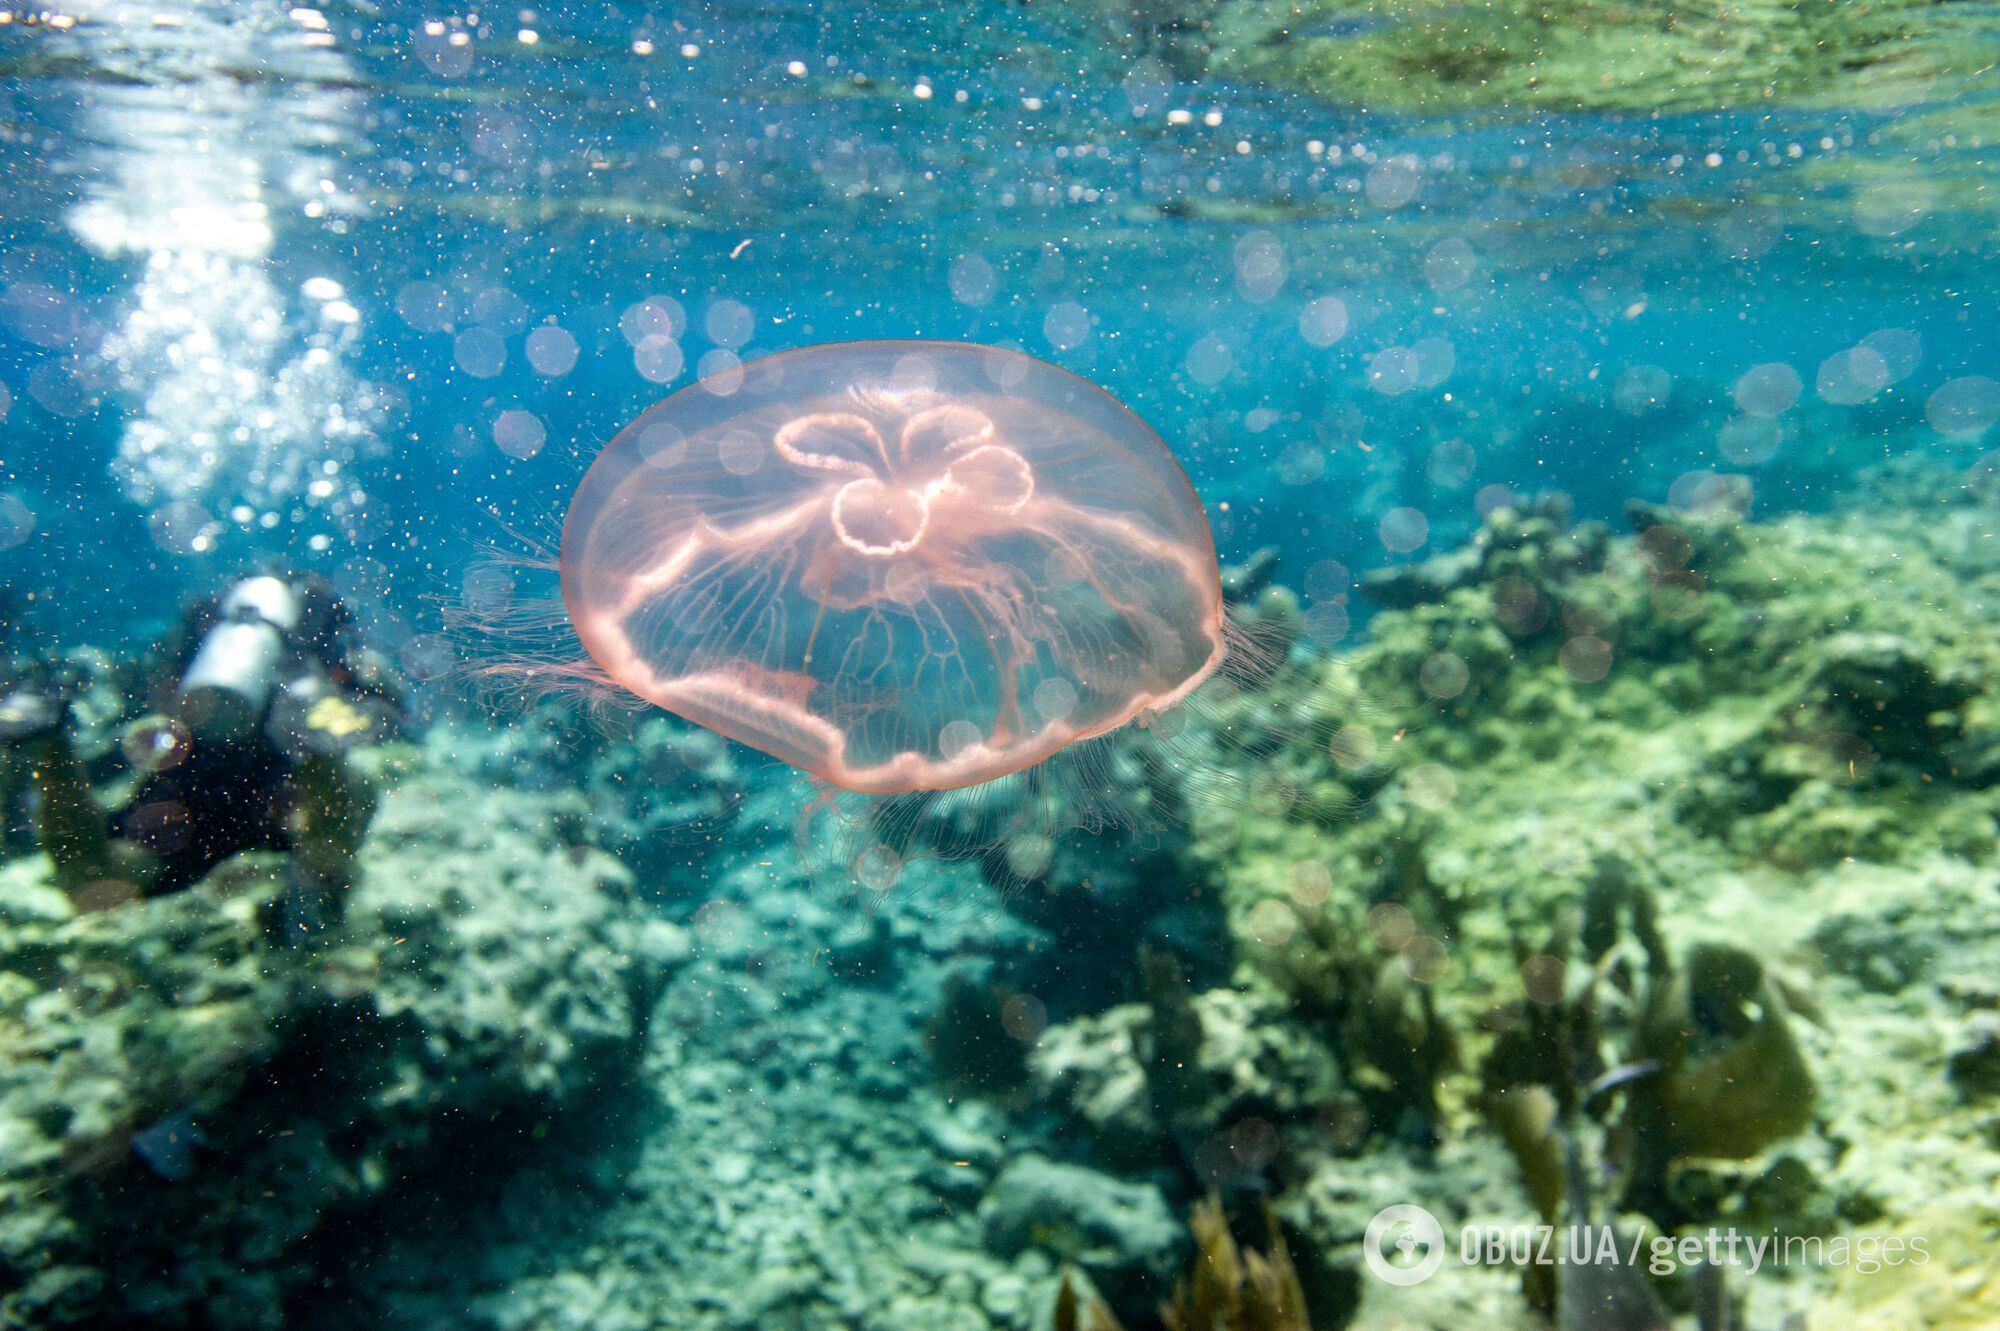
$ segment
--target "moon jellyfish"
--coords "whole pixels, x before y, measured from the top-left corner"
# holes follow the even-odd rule
[[[557,559],[529,561],[560,580],[560,601],[516,594],[515,568],[469,573],[459,621],[485,640],[483,678],[580,687],[597,700],[662,709],[807,773],[817,789],[796,806],[774,791],[731,795],[738,808],[790,812],[806,872],[834,871],[842,889],[887,889],[911,859],[969,860],[1003,889],[1071,872],[1061,851],[1074,833],[1150,842],[1161,821],[1234,820],[1237,809],[1280,816],[1315,777],[1279,759],[1325,746],[1298,741],[1341,709],[1310,658],[1274,687],[1300,643],[1297,601],[1266,577],[1237,585],[1227,605],[1211,529],[1189,478],[1160,436],[1098,386],[1017,352],[966,344],[909,341],[832,344],[758,359],[679,391],[637,417],[592,460],[568,504]]]
[[[1132,412],[1090,382],[1019,353],[961,343],[872,342],[828,345],[771,356],[668,396],[619,433],[589,467],[569,506],[559,550],[562,593],[571,623],[594,664],[621,689],[850,791],[879,795],[971,787],[1034,766],[1067,747],[1171,708],[1215,672],[1226,654],[1222,589],[1212,536],[1194,487],[1166,444]]]

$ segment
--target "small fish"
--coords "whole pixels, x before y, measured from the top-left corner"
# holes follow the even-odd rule
[[[206,1142],[187,1113],[183,1111],[164,1118],[135,1134],[132,1140],[132,1151],[161,1178],[172,1183],[185,1183],[192,1177],[195,1165],[194,1149]]]
[[[1604,1071],[1586,1087],[1582,1100],[1585,1105],[1591,1104],[1610,1091],[1659,1072],[1663,1065],[1656,1059],[1621,1064]]]

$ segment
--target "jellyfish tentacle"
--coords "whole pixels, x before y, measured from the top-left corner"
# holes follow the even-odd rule
[[[820,550],[815,561],[808,561],[809,568],[816,563],[823,566],[825,571],[817,601],[814,617],[802,655],[804,666],[808,668],[812,665],[814,648],[825,615],[834,577],[834,566],[832,557],[825,551]]]

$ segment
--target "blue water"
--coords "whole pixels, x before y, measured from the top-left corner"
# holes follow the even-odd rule
[[[1118,49],[1063,49],[1074,36],[1043,6],[983,5],[945,11],[801,4],[709,7],[674,20],[633,5],[587,4],[477,25],[405,3],[331,10],[310,23],[254,8],[188,6],[178,27],[124,28],[79,6],[77,26],[0,28],[7,167],[0,213],[0,375],[8,396],[3,485],[37,533],[7,553],[13,585],[54,597],[27,615],[48,630],[82,619],[143,640],[181,595],[265,554],[325,568],[374,606],[374,630],[392,648],[426,627],[427,597],[451,593],[473,546],[553,529],[583,461],[648,403],[729,359],[842,338],[947,337],[1016,346],[1094,378],[1146,417],[1180,452],[1208,504],[1226,560],[1275,543],[1295,586],[1322,560],[1355,570],[1448,547],[1505,488],[1568,490],[1589,515],[1728,473],[1730,501],[1764,512],[1823,504],[1868,466],[1909,451],[1964,452],[1925,418],[1932,392],[1996,364],[2000,278],[1977,139],[1898,134],[1897,121],[1951,103],[1867,112],[1407,119],[1221,82],[1179,83]],[[167,369],[156,357],[121,379],[98,349],[143,301],[147,256],[217,246],[208,223],[95,242],[79,210],[159,220],[160,200],[257,197],[269,236],[223,266],[262,275],[283,321],[259,355],[297,355],[330,279],[351,311],[333,385],[302,403],[308,441],[343,394],[380,393],[384,407],[342,473],[368,496],[340,519],[259,498],[246,522],[229,486],[195,495],[195,518],[112,478],[113,458]],[[1816,388],[1822,362],[1887,329],[1898,376],[1859,403],[1832,403]],[[1800,377],[1798,403],[1719,443],[1742,374],[1781,362]],[[656,296],[672,340],[641,375],[620,316]],[[575,340],[574,369],[538,373],[524,339],[546,324]],[[493,436],[504,412],[521,435],[510,458]],[[157,412],[168,449],[184,448],[172,408]]]
[[[242,0],[63,0],[29,11],[0,0],[0,675],[39,652],[154,645],[193,599],[267,563],[323,572],[411,680],[416,720],[438,720],[477,653],[447,611],[500,607],[514,583],[488,559],[547,551],[589,459],[654,401],[761,355],[845,339],[954,339],[1019,348],[1095,380],[1149,421],[1187,466],[1228,565],[1269,547],[1304,602],[1307,645],[1340,652],[1369,633],[1360,576],[1455,549],[1497,504],[1552,491],[1616,526],[1630,500],[1765,516],[1856,505],[1859,518],[1780,547],[1784,560],[1848,548],[1873,571],[1896,562],[1864,527],[1905,460],[2000,462],[2000,195],[1992,167],[2000,69],[1905,83],[1911,102],[1856,108],[1829,97],[1732,112],[1405,115],[1262,85],[1175,74],[1155,44],[1116,37],[1120,0],[743,0],[669,7],[610,0],[456,13],[406,0],[287,6]],[[568,1124],[493,1119],[504,1139],[453,1136],[491,1107],[387,1102],[416,1142],[371,1188],[398,1220],[371,1238],[301,1191],[296,1230],[211,1263],[320,1320],[403,1296],[417,1325],[687,1325],[787,1274],[776,1235],[834,1235],[825,1291],[768,1302],[806,1327],[828,1299],[898,1315],[880,1273],[944,1288],[960,1273],[906,1231],[927,1227],[974,1251],[1002,1160],[1067,1152],[1180,1211],[1163,1132],[1122,1178],[1054,1101],[986,1104],[942,1085],[931,1030],[950,975],[1019,982],[1002,1024],[1019,1041],[1120,998],[1178,1001],[1131,946],[1179,948],[1197,989],[1255,970],[1256,914],[1223,920],[1242,884],[1179,864],[1185,832],[1022,838],[1056,887],[1002,901],[963,863],[908,875],[950,908],[885,892],[898,846],[980,818],[943,800],[933,828],[857,821],[867,850],[823,855],[838,893],[807,893],[814,791],[774,763],[653,715],[616,734],[499,708],[410,734],[431,746],[376,812],[373,878],[444,919],[470,885],[480,956],[506,956],[575,885],[599,921],[687,924],[668,997],[632,993],[631,1087],[577,1086]],[[1994,770],[1933,663],[1984,662],[1886,615],[1824,658],[1803,652],[1760,670],[1825,674],[1813,693],[1735,698],[1687,769],[1581,762],[1668,828],[1718,802],[1812,782],[1768,838],[1832,847],[1806,871],[1714,832],[1624,848],[1687,903],[1807,902],[1839,927],[1772,941],[1844,1004],[1810,1036],[1829,1103],[1796,1158],[1807,1176],[1857,1147],[1885,1174],[1975,1175],[1993,1069],[1990,992],[1942,972],[1980,921],[1926,918],[1990,896],[1984,811],[1935,822],[1943,867],[1864,862],[1930,816],[1924,801]],[[1343,910],[1378,889],[1484,914],[1465,950],[1552,946],[1516,918],[1579,881],[1595,842],[1523,852],[1520,873],[1464,886],[1415,854],[1454,777],[1429,756],[1388,796],[1370,873],[1339,885]],[[222,1178],[237,1118],[138,1098],[147,1184]],[[1345,1201],[1379,1162],[1303,1084],[1230,1126],[1307,1130]],[[1245,1067],[1276,1085],[1314,1050],[1358,1087],[1375,1057],[1303,1007]],[[1341,719],[1311,818],[1373,818],[1372,731]],[[1918,1184],[1806,1180],[1798,1194],[1901,1225]],[[1491,1210],[1497,1145],[1485,1161],[1447,1154],[1424,1195]],[[1052,1254],[994,1325],[1041,1325],[1067,1232],[1032,1239]],[[370,1056],[342,1025],[280,1035],[288,1063]],[[381,974],[429,983],[393,909],[376,927]],[[1261,791],[1252,721],[1245,827],[1294,803],[1287,770]],[[1399,1189],[1428,1128],[1399,1120],[1379,1148]],[[513,998],[500,987],[469,1004],[482,1066]],[[10,996],[54,969],[33,922]],[[1081,767],[1119,796],[1159,798],[1126,768]],[[1861,1100],[1847,1050],[1898,1062]],[[244,1157],[296,1179],[282,1128]],[[1622,741],[1645,677],[1627,672],[1607,734]],[[1277,1146],[1229,1136],[1256,1187]],[[2000,8],[1958,2],[1962,31],[2000,33]],[[1319,1241],[1357,1247],[1346,1212],[1318,1214]],[[148,702],[76,708],[99,733]],[[1976,1055],[1945,1110],[1946,1047]],[[1959,574],[1920,550],[1916,596]],[[497,1208],[426,1178],[463,1169]],[[205,1257],[165,1283],[229,1283]],[[1457,963],[1510,978],[1514,957]],[[1302,911],[1319,879],[1286,877]]]

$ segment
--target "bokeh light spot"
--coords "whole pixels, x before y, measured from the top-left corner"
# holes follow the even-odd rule
[[[1774,362],[1753,366],[1738,379],[1733,390],[1733,397],[1739,409],[1749,416],[1776,416],[1790,409],[1797,401],[1803,389],[1803,383],[1798,373],[1787,364]]]
[[[1332,874],[1326,866],[1316,861],[1302,861],[1291,865],[1285,872],[1285,886],[1287,894],[1298,907],[1307,910],[1316,910],[1330,899],[1333,887]]]
[[[580,349],[575,337],[563,328],[551,325],[543,325],[530,332],[525,341],[525,352],[530,365],[537,373],[550,378],[564,377],[574,369],[579,359]]]
[[[1558,663],[1565,675],[1576,683],[1594,683],[1603,679],[1608,673],[1612,659],[1612,648],[1608,642],[1595,636],[1581,635],[1568,640],[1558,652]]]
[[[1523,958],[1518,969],[1528,1001],[1544,1006],[1553,1006],[1561,1002],[1565,994],[1566,964],[1561,958],[1545,953],[1539,953]]]
[[[1357,725],[1349,725],[1339,729],[1329,738],[1329,756],[1341,767],[1354,772],[1373,766],[1379,749],[1379,742],[1373,731]]]
[[[36,529],[36,518],[34,512],[23,500],[11,493],[0,493],[0,550],[12,549],[26,542]]]
[[[1404,776],[1405,794],[1414,807],[1427,812],[1437,812],[1448,806],[1456,796],[1458,787],[1455,778],[1448,768],[1436,763],[1423,763],[1412,767]]]
[[[522,409],[510,409],[501,412],[495,421],[492,431],[494,442],[501,452],[519,460],[531,459],[541,451],[546,441],[546,429],[540,418],[533,413]]]
[[[1983,376],[1967,376],[1948,380],[1929,396],[1925,405],[1926,418],[1938,433],[1954,438],[1974,438],[1982,434],[2000,418],[2000,382]]]
[[[1349,329],[1349,315],[1346,305],[1339,298],[1328,296],[1308,301],[1297,318],[1300,335],[1307,343],[1318,348],[1326,348],[1341,340]]]
[[[1419,668],[1418,679],[1422,689],[1434,699],[1445,701],[1455,698],[1464,690],[1469,681],[1469,669],[1462,658],[1450,652],[1437,652],[1427,658]]]
[[[458,333],[453,341],[454,361],[461,370],[476,378],[492,378],[498,376],[505,367],[507,356],[505,343],[499,335],[484,327],[475,327]]]
[[[1400,959],[1408,976],[1417,983],[1431,984],[1442,978],[1449,968],[1449,954],[1443,941],[1433,936],[1420,934],[1411,938],[1400,951]]]
[[[1276,898],[1265,898],[1255,903],[1247,913],[1246,926],[1249,933],[1258,942],[1268,947],[1278,947],[1290,941],[1296,930],[1298,922],[1296,912],[1286,901]]]
[[[1420,548],[1429,540],[1429,524],[1426,515],[1414,507],[1403,506],[1390,509],[1381,519],[1378,525],[1378,536],[1384,548],[1394,553],[1410,553]]]

